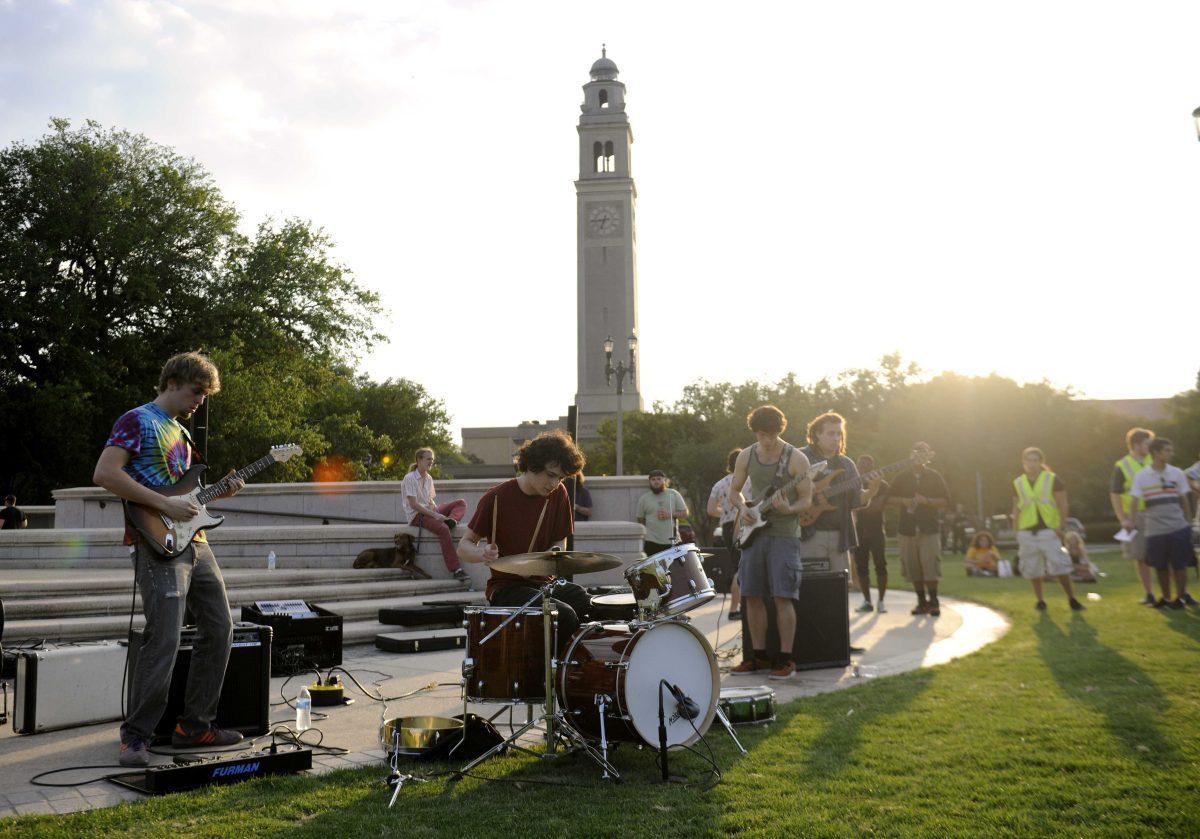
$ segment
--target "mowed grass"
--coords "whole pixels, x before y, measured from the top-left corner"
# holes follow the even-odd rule
[[[343,771],[320,777],[257,781],[74,815],[0,820],[0,836],[315,836],[699,836],[703,835],[946,836],[1197,836],[1200,832],[1200,620],[1197,610],[1159,612],[1136,604],[1141,592],[1130,567],[1113,554],[1095,556],[1108,578],[1079,589],[1102,594],[1082,615],[1071,614],[1058,588],[1049,592],[1049,612],[1037,614],[1027,581],[964,578],[957,558],[945,556],[944,594],[977,600],[1007,613],[1014,627],[1001,641],[948,665],[865,682],[849,690],[799,700],[782,708],[777,723],[739,731],[750,754],[742,758],[719,727],[708,734],[725,779],[706,790],[703,761],[691,755],[672,755],[672,769],[698,782],[692,786],[658,784],[652,753],[623,747],[614,759],[626,776],[624,784],[602,783],[588,761],[578,756],[552,762],[517,756],[491,761],[477,770],[492,780],[442,778],[404,788],[394,809],[388,810],[382,770]]]

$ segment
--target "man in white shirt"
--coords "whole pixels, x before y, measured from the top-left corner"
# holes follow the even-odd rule
[[[733,561],[733,575],[731,589],[729,621],[740,620],[740,586],[737,573],[740,557],[740,552],[735,544],[738,510],[733,504],[729,496],[735,463],[742,449],[736,447],[727,455],[727,474],[712,487],[707,506],[707,514],[713,518],[718,518],[722,533],[722,542],[729,551]],[[748,481],[743,488],[743,496],[753,497],[753,490]]]
[[[1162,592],[1161,598],[1154,604],[1155,608],[1183,609],[1185,605],[1193,606],[1200,605],[1186,590],[1188,567],[1196,561],[1191,539],[1190,487],[1185,472],[1169,463],[1175,454],[1170,439],[1158,437],[1148,444],[1152,463],[1134,476],[1130,492],[1133,497],[1144,501],[1143,524],[1146,534],[1146,564],[1156,571]],[[1176,597],[1171,599],[1172,576],[1176,587]]]
[[[431,448],[425,447],[417,450],[416,459],[403,479],[402,488],[405,507],[410,525],[430,531],[439,541],[447,570],[457,579],[465,580],[470,577],[462,568],[450,532],[464,517],[467,506],[465,500],[459,499],[440,505],[436,504],[436,492],[433,479],[429,472],[435,461],[435,454]]]

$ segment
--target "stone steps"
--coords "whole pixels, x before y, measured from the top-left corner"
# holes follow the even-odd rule
[[[133,581],[129,564],[122,569],[75,570],[56,572],[44,569],[5,569],[0,576],[0,595],[7,603],[29,598],[86,593],[92,595],[129,593]],[[408,573],[397,569],[364,569],[342,568],[320,569],[222,569],[227,589],[231,592],[236,589],[252,587],[299,586],[364,582],[383,582],[409,579]]]

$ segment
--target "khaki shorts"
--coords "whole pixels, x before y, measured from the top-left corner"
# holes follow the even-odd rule
[[[920,534],[916,536],[899,535],[899,544],[902,573],[905,579],[918,582],[934,582],[940,579],[940,534]]]
[[[806,560],[819,559],[827,559],[830,565],[829,572],[846,572],[849,568],[849,551],[838,551],[840,539],[840,531],[817,530],[807,539],[802,539],[800,543],[800,551],[802,559]]]
[[[1048,529],[1042,529],[1036,533],[1022,530],[1018,532],[1018,559],[1022,576],[1030,580],[1071,574],[1073,569],[1069,555],[1055,532]]]
[[[1123,558],[1130,560],[1143,561],[1146,556],[1146,538],[1144,534],[1144,517],[1142,512],[1136,512],[1133,517],[1135,528],[1137,532],[1134,538],[1127,542],[1121,543]]]

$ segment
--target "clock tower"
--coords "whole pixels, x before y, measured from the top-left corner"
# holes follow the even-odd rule
[[[628,361],[627,338],[637,332],[637,310],[635,209],[636,189],[632,178],[630,153],[633,138],[625,108],[625,85],[617,80],[618,68],[602,48],[602,56],[590,68],[591,81],[583,86],[584,100],[577,129],[579,140],[579,179],[575,182],[577,197],[577,248],[578,386],[575,400],[578,414],[578,437],[581,443],[596,439],[599,422],[617,413],[616,383],[608,384],[605,374],[604,340],[611,337],[615,345],[612,362]],[[626,412],[643,409],[637,373],[625,378],[621,405]]]

